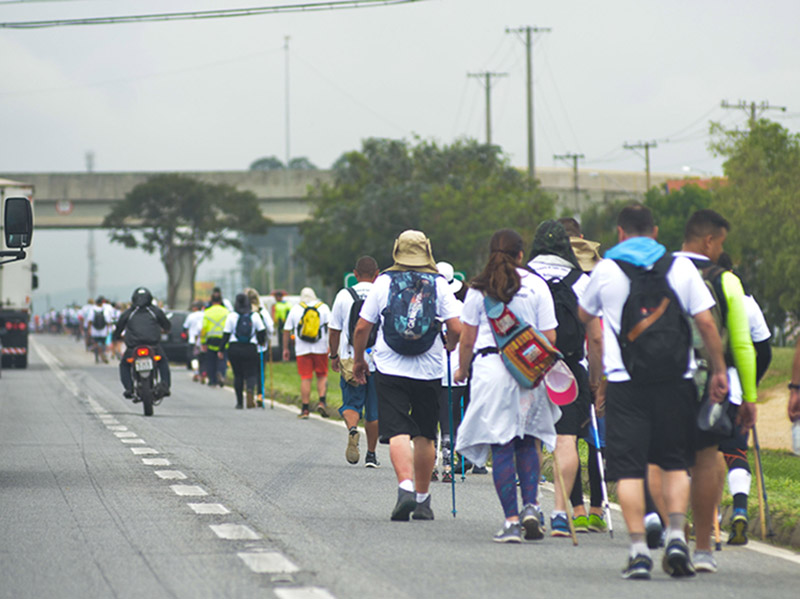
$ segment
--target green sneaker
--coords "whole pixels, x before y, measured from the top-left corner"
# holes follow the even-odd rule
[[[589,515],[588,522],[588,530],[591,532],[595,532],[602,533],[607,531],[607,525],[603,517],[593,513]]]
[[[585,515],[581,515],[573,518],[573,523],[574,529],[576,533],[589,533],[589,520]]]

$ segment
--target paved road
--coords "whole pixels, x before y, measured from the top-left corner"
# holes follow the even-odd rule
[[[391,523],[388,517],[395,499],[395,485],[386,447],[379,447],[380,470],[348,465],[344,460],[345,430],[321,419],[299,421],[289,409],[235,411],[232,392],[199,387],[180,369],[173,369],[173,392],[149,419],[120,395],[116,367],[94,364],[76,342],[66,338],[36,336],[28,370],[4,370],[0,382],[0,597],[169,597],[390,598],[423,597],[588,597],[777,598],[798,596],[800,558],[787,552],[768,554],[748,548],[726,549],[717,555],[720,573],[675,582],[658,569],[651,582],[622,581],[618,576],[627,552],[620,514],[615,512],[618,535],[581,535],[579,548],[562,538],[502,547],[490,541],[503,519],[489,476],[471,476],[457,485],[458,515],[450,515],[450,485],[434,483],[432,504],[437,518],[432,522]],[[548,511],[553,497],[545,489],[541,501]]]

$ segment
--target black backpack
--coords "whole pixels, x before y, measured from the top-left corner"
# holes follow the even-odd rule
[[[93,317],[92,326],[96,329],[102,329],[106,327],[107,323],[104,312],[102,308],[96,309]]]
[[[556,346],[563,355],[565,360],[572,364],[579,362],[584,356],[585,326],[578,317],[578,301],[572,287],[575,282],[582,276],[583,272],[573,268],[566,276],[560,279],[554,278],[546,281],[553,297],[556,317],[558,323],[556,339]]]
[[[253,328],[252,313],[251,312],[244,314],[240,314],[235,329],[235,336],[237,341],[241,343],[249,343],[253,333]]]
[[[359,317],[360,311],[364,303],[365,299],[360,297],[354,289],[348,287],[347,290],[353,299],[348,318],[348,342],[351,347],[353,344],[354,332]],[[373,347],[376,341],[379,327],[376,323],[371,330],[368,338],[366,348]]]
[[[622,311],[620,331],[617,335],[623,362],[633,382],[648,384],[680,380],[689,367],[689,353],[692,346],[692,331],[686,315],[666,278],[674,258],[666,253],[648,270],[620,260],[614,260],[630,281],[630,291]]]

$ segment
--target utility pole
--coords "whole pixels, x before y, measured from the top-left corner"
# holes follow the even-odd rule
[[[551,32],[551,28],[527,26],[514,29],[506,28],[506,33],[525,34],[524,42],[526,47],[527,120],[528,124],[527,138],[528,146],[528,175],[530,179],[535,178],[535,153],[534,130],[534,108],[533,93],[532,34]]]
[[[740,109],[749,113],[749,129],[752,130],[759,115],[768,110],[778,110],[784,112],[788,109],[782,106],[771,106],[768,101],[763,101],[759,104],[753,101],[748,104],[744,101],[740,100],[737,104],[731,104],[724,100],[721,103],[721,107],[725,109]]]
[[[285,138],[285,160],[286,167],[288,170],[290,158],[290,88],[289,84],[290,80],[289,64],[289,44],[290,36],[286,35],[285,38],[284,51],[285,49]]]
[[[645,192],[649,191],[651,186],[650,165],[650,148],[658,147],[656,141],[644,142],[639,141],[637,144],[632,144],[624,143],[623,148],[631,150],[644,149],[645,151],[646,188]]]
[[[507,73],[498,73],[486,71],[487,72],[473,73],[468,73],[468,77],[472,78],[483,79],[486,96],[486,140],[487,145],[491,145],[492,141],[491,134],[491,94],[492,78],[507,76]]]
[[[578,211],[579,197],[579,189],[578,166],[578,160],[585,158],[583,154],[568,153],[563,155],[553,155],[554,160],[558,160],[571,161],[573,165],[573,180],[574,188],[573,186],[575,204],[574,208]]]

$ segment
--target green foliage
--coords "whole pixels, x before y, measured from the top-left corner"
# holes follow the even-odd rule
[[[600,242],[600,254],[617,244],[618,240],[616,226],[618,213],[634,200],[623,199],[610,202],[606,204],[596,204],[592,205],[581,213],[581,229],[585,239]]]
[[[291,170],[315,170],[318,168],[306,157],[296,157],[290,159],[288,163],[287,168]]]
[[[239,233],[265,233],[270,222],[262,216],[255,194],[239,191],[229,185],[215,185],[174,174],[156,175],[133,188],[120,203],[116,204],[104,220],[103,226],[111,229],[110,238],[112,242],[120,243],[130,248],[139,248],[151,254],[158,253],[167,272],[168,282],[168,305],[173,306],[179,277],[180,257],[188,251],[192,253],[194,270],[218,248],[243,248]]]
[[[489,238],[498,228],[513,227],[529,242],[539,222],[554,215],[553,199],[542,192],[519,171],[510,166],[498,148],[463,139],[448,147],[417,140],[416,146],[402,140],[371,138],[364,141],[361,150],[346,153],[333,165],[334,181],[330,184],[321,184],[309,192],[314,204],[311,220],[300,226],[304,238],[298,253],[308,262],[312,273],[320,275],[328,285],[339,285],[342,272],[350,269],[358,257],[365,254],[373,256],[382,268],[390,267],[393,241],[400,232],[409,228],[423,230],[431,239],[435,258],[452,262],[456,269],[474,273],[482,266]]]
[[[647,192],[644,203],[653,213],[655,222],[658,227],[658,241],[664,245],[668,251],[675,251],[680,250],[684,236],[684,227],[691,214],[700,209],[710,208],[712,201],[712,191],[690,184],[680,189],[668,194],[663,193],[659,188],[653,188]]]
[[[762,119],[752,123],[750,131],[727,131],[718,125],[712,125],[712,134],[716,137],[710,148],[718,155],[726,158],[723,165],[728,184],[720,187],[715,195],[713,207],[726,217],[733,226],[725,247],[739,265],[744,278],[754,289],[765,311],[775,321],[782,322],[785,311],[800,316],[800,239],[796,233],[800,219],[800,135],[791,133],[779,124]]]
[[[254,171],[264,171],[283,170],[286,168],[281,160],[274,156],[273,156],[259,158],[250,164],[249,170]]]

